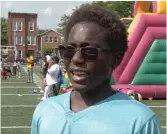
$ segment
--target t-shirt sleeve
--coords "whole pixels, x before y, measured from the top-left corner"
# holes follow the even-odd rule
[[[138,133],[135,134],[162,134],[162,130],[160,124],[160,122],[155,115],[147,121],[142,127]]]
[[[59,66],[57,65],[55,66],[56,65],[51,66],[50,70],[49,68],[48,70],[49,75],[50,74],[54,73],[58,73],[59,69]]]

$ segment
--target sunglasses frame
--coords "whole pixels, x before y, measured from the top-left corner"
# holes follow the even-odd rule
[[[72,57],[70,58],[64,57],[63,55],[63,59],[72,59],[74,55],[75,55],[77,51],[79,51],[81,55],[84,60],[96,60],[98,56],[98,52],[111,52],[110,50],[101,48],[89,47],[85,47],[77,48],[71,45],[66,45],[68,46],[59,46],[58,49],[60,51],[64,49],[65,50],[67,50],[67,47],[70,47],[74,49],[74,53]],[[84,49],[88,49],[86,48],[95,49],[97,52],[97,54],[96,59],[93,59],[85,58],[83,51]]]

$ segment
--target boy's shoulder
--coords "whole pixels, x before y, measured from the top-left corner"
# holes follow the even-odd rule
[[[35,112],[41,114],[45,114],[46,108],[48,112],[49,110],[52,111],[52,110],[55,111],[53,110],[58,111],[56,110],[60,111],[60,109],[64,111],[66,111],[68,106],[66,105],[68,105],[68,101],[70,96],[69,93],[65,93],[65,94],[60,95],[48,98],[49,99],[44,100],[37,105]]]
[[[140,118],[147,119],[149,117],[151,117],[156,114],[151,110],[151,109],[141,102],[138,101],[131,98],[123,93],[120,92],[115,96],[114,100],[109,102],[108,104],[109,106],[113,106],[116,107],[117,110],[124,111],[126,114],[126,112],[130,114],[128,115],[134,116],[136,115],[142,117]]]

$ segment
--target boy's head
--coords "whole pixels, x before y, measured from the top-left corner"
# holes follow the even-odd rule
[[[105,83],[109,84],[112,71],[119,65],[127,49],[127,34],[126,29],[124,25],[120,20],[118,16],[102,8],[87,4],[80,7],[80,8],[76,9],[69,19],[65,31],[65,40],[66,42],[64,50],[60,51],[64,57],[64,61],[68,74],[74,89],[81,92],[85,92],[99,86],[100,84]]]
[[[51,58],[51,62],[52,61],[57,64],[59,63],[59,58],[56,56],[52,56]]]

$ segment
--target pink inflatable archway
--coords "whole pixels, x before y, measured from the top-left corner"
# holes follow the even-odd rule
[[[130,34],[128,40],[128,50],[125,55],[122,62],[121,63],[118,68],[114,71],[112,75],[116,83],[117,84],[112,87],[116,89],[123,88],[129,88],[136,91],[140,93],[143,97],[151,99],[154,98],[166,98],[166,85],[132,85],[131,83],[142,62],[150,48],[155,39],[162,39],[166,40],[166,14],[156,14],[154,13],[150,14],[144,13],[140,13],[142,14],[138,14],[136,24],[133,30]],[[158,9],[154,6],[157,6],[157,3],[153,2],[154,8],[154,12]],[[149,7],[145,7],[144,10],[145,10]]]

